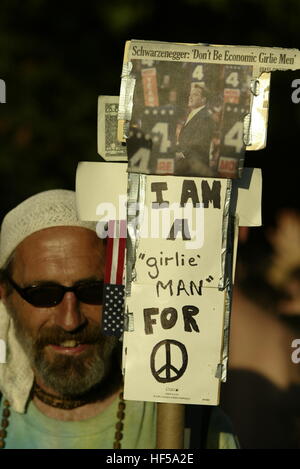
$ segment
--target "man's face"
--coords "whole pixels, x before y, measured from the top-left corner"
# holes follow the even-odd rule
[[[193,88],[190,93],[189,98],[188,105],[191,109],[195,109],[204,105],[205,103],[205,99],[202,95],[202,91],[201,88]]]
[[[109,367],[111,353],[117,343],[117,339],[101,335],[100,327],[103,306],[87,304],[79,301],[73,292],[66,292],[61,303],[55,306],[43,308],[30,305],[13,289],[13,293],[4,299],[7,308],[14,320],[18,339],[29,358],[38,383],[43,384],[48,389],[64,395],[78,395],[86,392],[101,381],[106,374]],[[103,280],[104,272],[104,245],[92,230],[76,227],[55,227],[36,232],[24,240],[16,249],[11,276],[16,283],[22,287],[53,282],[72,287],[79,282],[91,280]]]

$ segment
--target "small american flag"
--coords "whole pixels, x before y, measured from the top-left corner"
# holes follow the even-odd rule
[[[105,275],[104,279],[103,306],[102,327],[104,335],[122,336],[124,325],[124,294],[125,290],[124,283],[124,268],[126,244],[126,220],[111,220],[108,224],[108,236],[106,254]]]

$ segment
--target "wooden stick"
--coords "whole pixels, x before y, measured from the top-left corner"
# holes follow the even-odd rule
[[[175,404],[157,403],[157,449],[183,449],[184,441],[184,426],[185,406],[182,404]]]

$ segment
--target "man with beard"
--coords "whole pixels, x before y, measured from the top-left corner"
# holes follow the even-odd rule
[[[104,271],[105,247],[103,241],[96,236],[95,223],[80,222],[76,216],[75,195],[72,191],[54,190],[38,194],[28,199],[6,215],[2,224],[0,248],[1,285],[0,337],[7,342],[7,363],[0,364],[0,390],[3,395],[1,403],[2,425],[0,432],[0,446],[7,448],[119,448],[153,448],[155,444],[155,405],[148,403],[123,401],[120,361],[120,344],[117,338],[103,335],[100,328],[102,309],[102,292]]]
[[[105,243],[96,236],[95,223],[78,221],[76,214],[75,192],[62,190],[51,190],[30,197],[6,215],[1,226],[0,253],[0,339],[7,343],[7,362],[0,364],[0,391],[2,395],[0,407],[1,422],[0,431],[0,448],[15,449],[65,449],[154,448],[156,436],[156,403],[123,400],[119,339],[102,334],[100,325],[102,317],[102,295],[105,255]],[[220,412],[210,412],[208,407],[192,406],[192,412],[187,411],[187,423],[197,431],[191,433],[191,448],[205,447],[214,449],[236,448],[236,441],[226,420]]]

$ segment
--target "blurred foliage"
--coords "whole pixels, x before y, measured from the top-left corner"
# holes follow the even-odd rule
[[[38,191],[56,187],[74,188],[77,162],[82,160],[99,161],[96,146],[97,108],[97,95],[102,94],[118,94],[125,39],[139,39],[228,44],[250,44],[289,47],[299,47],[299,32],[300,2],[296,0],[175,0],[171,2],[120,0],[76,2],[51,0],[1,0],[0,31],[0,78],[5,80],[7,88],[7,104],[0,104],[0,133],[1,215],[26,197]],[[265,165],[268,182],[266,195],[271,199],[278,197],[278,191],[269,193],[268,185],[276,181],[276,177],[293,171],[297,151],[295,136],[300,123],[299,108],[291,102],[291,80],[297,76],[297,72],[278,72],[273,79],[270,122],[269,143],[267,149],[254,156],[249,156],[250,164]],[[284,197],[292,197],[291,192],[285,192]]]

